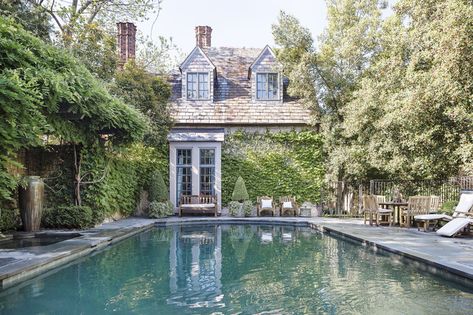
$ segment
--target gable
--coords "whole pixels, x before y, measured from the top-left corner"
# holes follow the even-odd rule
[[[215,69],[215,66],[210,60],[201,48],[197,46],[192,51],[186,58],[180,66],[181,72],[194,71],[210,71]]]
[[[249,73],[248,77],[250,78],[252,72],[280,72],[282,69],[282,65],[277,59],[272,49],[267,45],[261,52],[251,65],[249,69]]]

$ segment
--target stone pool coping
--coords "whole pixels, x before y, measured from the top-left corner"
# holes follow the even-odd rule
[[[404,260],[408,263],[413,263],[421,269],[473,288],[473,237],[457,238],[446,238],[438,236],[434,233],[419,232],[415,229],[408,229],[396,227],[377,227],[364,225],[361,219],[310,217],[254,217],[244,218],[222,217],[172,217],[164,219],[158,219],[130,218],[106,224],[94,229],[81,231],[82,236],[46,246],[26,248],[14,250],[0,250],[0,287],[4,289],[51,270],[111,245],[131,236],[156,226],[166,226],[186,224],[230,223],[265,224],[287,224],[311,227],[316,230],[362,244],[370,250],[386,252],[392,254],[394,259]]]

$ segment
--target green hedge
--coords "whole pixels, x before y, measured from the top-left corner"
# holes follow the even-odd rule
[[[59,206],[54,208],[45,209],[42,218],[42,223],[43,227],[52,228],[82,229],[93,226],[93,217],[92,208],[85,206]]]
[[[266,195],[277,197],[285,195],[294,195],[299,202],[307,201],[318,202],[320,198],[320,188],[323,182],[324,172],[322,146],[322,137],[314,131],[304,131],[300,132],[292,131],[291,132],[267,133],[263,134],[238,132],[226,137],[222,152],[222,197],[224,206],[231,200],[232,193],[236,180],[240,176],[244,179],[251,201],[256,201],[257,196]]]

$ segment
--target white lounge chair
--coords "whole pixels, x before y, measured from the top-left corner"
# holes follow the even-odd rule
[[[452,237],[460,233],[471,224],[473,224],[473,219],[467,218],[456,218],[451,221],[435,232],[441,236],[445,236]]]
[[[414,220],[418,222],[418,227],[422,224],[425,232],[432,221],[436,224],[439,220],[450,221],[456,218],[460,218],[465,217],[469,214],[473,206],[473,192],[461,193],[459,202],[456,207],[452,216],[444,214],[428,214],[418,215],[414,217]]]

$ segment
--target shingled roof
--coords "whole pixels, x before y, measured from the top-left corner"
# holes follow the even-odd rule
[[[250,66],[261,53],[262,49],[246,48],[208,47],[202,49],[216,68],[217,74],[217,82],[215,86],[213,101],[191,101],[182,97],[182,82],[180,73],[173,74],[171,81],[173,90],[171,99],[173,108],[172,115],[178,125],[228,125],[237,126],[250,125],[263,126],[267,125],[298,126],[310,124],[310,111],[303,106],[300,101],[291,98],[284,93],[283,102],[253,101],[251,95],[251,83],[248,77],[248,71]],[[283,82],[285,92],[288,82],[285,78]]]

